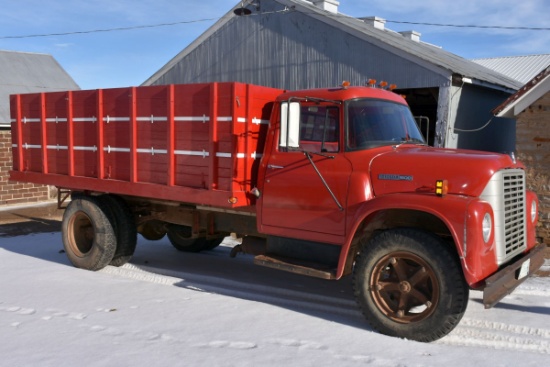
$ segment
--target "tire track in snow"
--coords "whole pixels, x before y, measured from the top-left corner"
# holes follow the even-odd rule
[[[524,295],[531,296],[536,296],[550,298],[550,292],[546,289],[538,289],[538,288],[526,285],[521,285],[520,287],[514,290],[513,295],[516,296]]]
[[[443,344],[482,347],[515,351],[532,351],[544,354],[550,354],[550,329],[539,327],[532,327],[521,325],[516,325],[507,323],[464,317],[456,328],[446,337],[437,342]],[[530,283],[524,283],[514,290],[513,296],[517,298],[524,296],[537,297],[537,304],[541,307],[550,306],[548,300],[550,293],[544,284],[542,287],[536,285],[548,282],[548,278],[540,278],[534,277]]]
[[[544,354],[550,354],[550,329],[536,328],[483,320],[467,318],[466,317],[461,320],[459,325],[446,337],[436,342],[440,344],[466,346],[485,347],[495,349],[502,349],[516,351],[532,351]]]

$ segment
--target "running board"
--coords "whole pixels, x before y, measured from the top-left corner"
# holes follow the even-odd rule
[[[254,258],[254,264],[276,269],[290,272],[313,277],[325,279],[336,279],[335,269],[323,264],[311,263],[294,259],[285,258],[276,256],[259,255]]]

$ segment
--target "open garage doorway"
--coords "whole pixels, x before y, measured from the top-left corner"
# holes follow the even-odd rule
[[[396,89],[395,92],[403,96],[406,100],[425,139],[430,146],[434,145],[435,132],[436,126],[439,89],[438,87],[432,87],[430,88],[404,89]]]

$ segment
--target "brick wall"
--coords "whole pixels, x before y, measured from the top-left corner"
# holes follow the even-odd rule
[[[0,131],[0,206],[8,204],[18,204],[38,202],[48,200],[50,197],[50,190],[48,186],[9,181],[9,172],[12,167],[12,155],[11,148],[12,144],[10,131]]]
[[[544,243],[550,244],[550,91],[534,103],[527,109],[517,116],[517,141],[516,145],[518,158],[527,166],[527,184],[528,188],[536,192],[540,201],[539,220],[539,224],[537,232],[537,236],[541,238]]]

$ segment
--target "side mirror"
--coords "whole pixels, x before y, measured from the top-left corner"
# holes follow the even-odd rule
[[[299,148],[300,115],[300,102],[282,102],[281,105],[281,124],[280,139],[279,146],[287,148]]]

